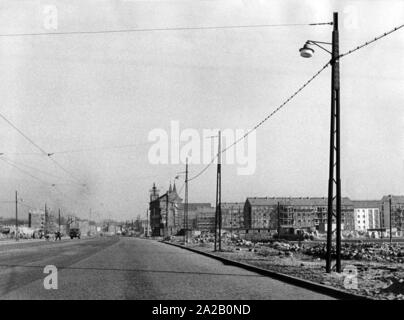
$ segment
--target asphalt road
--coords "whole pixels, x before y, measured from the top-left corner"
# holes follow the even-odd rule
[[[151,240],[131,238],[102,237],[86,240],[68,240],[60,242],[41,242],[0,245],[0,299],[168,299],[172,300],[193,299],[199,300],[216,299],[311,299],[317,300],[330,299],[330,297],[275,280],[237,267],[225,265],[219,261],[182,249]],[[44,289],[44,278],[48,275],[43,272],[46,265],[55,265],[58,270],[58,289]]]

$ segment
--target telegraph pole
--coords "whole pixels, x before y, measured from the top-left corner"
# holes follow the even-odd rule
[[[215,244],[214,249],[216,252],[217,248],[217,237],[218,239],[219,244],[218,246],[218,250],[221,251],[221,231],[222,225],[221,204],[221,132],[219,129],[218,138],[218,153],[217,174],[217,179],[216,198],[216,202],[215,223]]]
[[[169,236],[168,222],[169,220],[168,221],[169,209],[169,195],[167,190],[166,197],[166,222],[165,224],[166,236]]]
[[[383,238],[383,231],[382,226],[383,222],[382,224],[382,219],[381,210],[379,210],[379,222],[380,234],[380,238]],[[384,228],[384,225],[383,226]]]
[[[389,224],[390,226],[389,225],[390,231],[390,245],[392,242],[392,197],[390,194],[389,199]]]
[[[45,207],[44,222],[44,233],[46,236],[47,226],[47,206],[45,202]]]
[[[330,129],[329,170],[328,193],[327,237],[326,272],[330,274],[332,267],[331,268],[332,259],[332,221],[334,216],[336,219],[336,270],[339,274],[341,271],[341,191],[340,166],[340,82],[339,59],[339,42],[338,19],[338,13],[334,11],[333,18],[332,47],[332,53],[331,64],[332,68],[331,75],[331,122]],[[334,199],[336,211],[334,215]],[[334,194],[334,184],[336,189]]]
[[[145,234],[146,238],[148,237],[149,229],[149,211],[150,210],[146,209],[146,230]]]
[[[230,229],[231,239],[233,236],[233,211],[232,213],[233,209],[231,205],[230,207]]]
[[[278,233],[278,241],[280,238],[280,228],[281,230],[280,225],[281,227],[280,218],[280,204],[278,201],[277,205],[277,209],[278,225],[278,229],[277,227],[278,231],[277,229]]]
[[[185,183],[185,194],[184,213],[184,245],[186,245],[187,241],[188,220],[188,157],[186,160]]]
[[[20,240],[19,239],[18,234],[18,194],[16,190],[15,192],[15,233],[16,241]]]

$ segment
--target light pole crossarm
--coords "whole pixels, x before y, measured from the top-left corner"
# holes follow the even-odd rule
[[[331,44],[333,43],[323,42],[321,41],[307,40],[306,44],[311,44],[315,45],[325,51],[329,53],[330,54],[332,54],[332,52],[328,50],[319,44],[333,45]]]

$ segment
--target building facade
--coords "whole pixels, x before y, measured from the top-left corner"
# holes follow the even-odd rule
[[[193,230],[198,229],[197,222],[197,218],[199,214],[208,213],[210,213],[212,209],[212,205],[209,203],[188,203],[187,218],[188,222],[187,224],[187,228]],[[180,225],[181,223],[181,228],[183,228],[184,222],[184,203],[179,204],[179,215],[181,220]]]
[[[354,223],[356,231],[366,231],[374,229],[380,229],[382,225],[382,220],[381,209],[382,201],[372,200],[363,201],[359,200],[353,200],[354,208],[354,215],[355,223]]]
[[[279,230],[279,228],[288,228],[323,231],[327,222],[328,201],[326,197],[288,198],[262,197],[258,198],[247,198],[244,207],[244,227],[247,229]],[[341,202],[341,218],[342,230],[354,230],[354,209],[352,201],[348,198],[344,197]],[[335,217],[332,222],[335,223]]]
[[[196,217],[196,229],[200,231],[205,231],[214,232],[215,228],[215,217],[216,209],[212,207],[208,208],[204,208],[204,210],[198,213]]]
[[[149,206],[150,218],[151,236],[168,236],[177,234],[183,225],[183,219],[181,215],[179,206],[182,200],[177,193],[175,183],[173,189],[170,183],[169,191],[160,196],[160,194],[154,183],[150,193],[150,201]]]
[[[30,210],[28,214],[28,227],[29,227],[33,229],[43,230],[44,229],[45,219],[45,213],[39,210]]]
[[[243,212],[244,208],[244,204],[243,202],[239,202],[227,203],[223,202],[225,203],[221,203],[222,223],[222,229],[231,230],[237,230],[243,228],[244,228],[244,216]]]
[[[404,231],[404,196],[397,196],[391,195],[393,196],[383,196],[381,201],[381,205],[383,220],[383,228],[390,228],[390,222],[393,230],[393,228],[400,232]],[[391,222],[390,221],[390,210],[391,212]]]

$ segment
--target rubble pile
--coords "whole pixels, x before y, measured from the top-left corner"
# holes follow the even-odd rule
[[[191,242],[196,244],[213,243],[214,241],[214,235],[209,233],[201,233],[201,234],[192,238]]]
[[[240,238],[239,236],[235,234],[223,233],[221,237],[222,245],[234,247],[243,247],[250,248],[255,246],[253,242]],[[196,244],[213,243],[214,243],[214,234],[212,233],[203,233],[199,235],[192,238],[192,243]]]
[[[361,260],[382,262],[385,261],[396,262],[400,263],[404,262],[404,248],[396,243],[392,245],[383,243],[343,243],[341,250],[341,258],[344,260]],[[325,258],[326,254],[326,244],[319,244],[303,250],[304,254],[312,256],[321,258]],[[332,255],[335,255],[335,245],[332,248]]]

